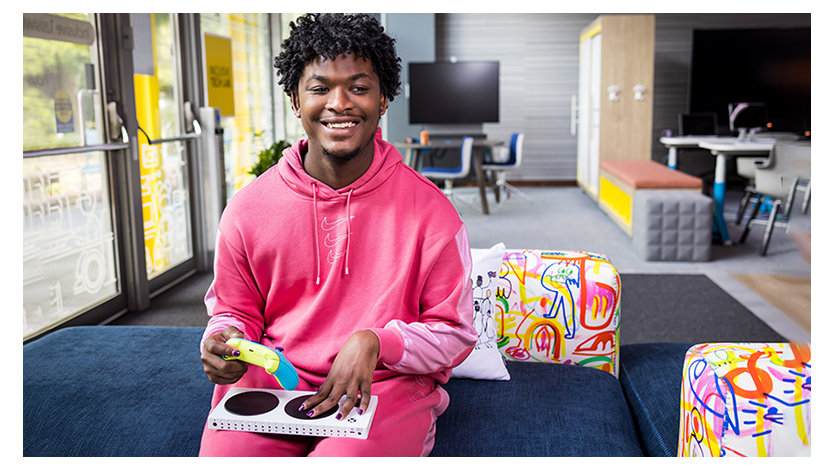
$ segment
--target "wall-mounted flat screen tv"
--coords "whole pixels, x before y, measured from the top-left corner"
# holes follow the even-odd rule
[[[694,30],[693,34],[689,105],[689,112],[716,112],[720,129],[726,131],[729,126],[729,104],[734,103],[763,103],[767,110],[767,118],[772,127],[768,130],[793,132],[803,134],[811,129],[811,28],[766,28],[762,29],[736,29]]]
[[[494,122],[499,122],[499,61],[460,61],[458,62],[408,63],[409,93],[409,119],[411,124],[472,124]]]

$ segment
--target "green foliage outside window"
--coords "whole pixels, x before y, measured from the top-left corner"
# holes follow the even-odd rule
[[[276,164],[277,164],[282,155],[283,151],[291,146],[291,144],[285,140],[281,140],[274,143],[269,147],[263,150],[258,153],[258,160],[248,171],[248,173],[254,175],[255,177],[259,176]]]

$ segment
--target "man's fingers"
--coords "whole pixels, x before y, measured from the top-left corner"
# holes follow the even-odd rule
[[[367,410],[370,404],[371,398],[370,384],[365,385],[367,386],[362,387],[361,396],[358,413],[361,415]]]
[[[204,344],[206,351],[212,354],[220,356],[236,357],[240,355],[240,352],[232,346],[227,344],[228,339],[235,337],[243,337],[243,335],[236,327],[228,327],[220,333],[213,335],[206,340]]]
[[[332,388],[328,381],[324,381],[326,382],[311,396],[301,404],[299,411],[304,411],[308,416],[312,417],[317,415],[322,411],[326,411],[329,407],[324,410],[319,411],[314,409],[325,400],[328,396],[330,389]]]
[[[354,394],[346,394],[338,413],[337,412],[336,419],[341,420],[345,418],[351,411],[357,403],[357,396]]]

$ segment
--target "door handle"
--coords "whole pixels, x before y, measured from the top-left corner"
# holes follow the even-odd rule
[[[122,118],[119,114],[117,108],[117,102],[112,101],[107,103],[107,110],[109,130],[109,135],[111,140],[121,140],[122,143],[129,143],[129,138]]]

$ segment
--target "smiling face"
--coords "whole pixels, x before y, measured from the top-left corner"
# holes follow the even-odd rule
[[[296,115],[301,121],[309,140],[307,159],[311,158],[332,166],[344,164],[358,159],[357,164],[366,170],[373,158],[373,138],[380,119],[387,109],[387,100],[381,93],[379,81],[370,61],[345,52],[333,60],[320,56],[307,64],[299,81],[297,92],[292,95],[292,103]]]

